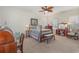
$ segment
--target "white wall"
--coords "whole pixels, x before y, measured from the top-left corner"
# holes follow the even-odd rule
[[[13,28],[11,29],[15,32],[21,32],[25,31],[25,26],[30,24],[30,20],[31,18],[35,18],[40,19],[38,15],[32,12],[27,10],[23,10],[18,8],[12,7],[2,7],[3,11],[3,15],[2,15],[5,20],[6,22],[7,20],[7,25],[11,28]],[[1,10],[1,12],[2,12],[2,11]]]
[[[69,9],[69,7],[67,7],[68,9],[64,10],[62,8],[61,10],[63,10],[63,11],[61,11],[55,14],[54,13],[48,13],[49,15],[48,15],[48,19],[47,19],[47,16],[44,16],[44,14],[42,13],[40,15],[42,15],[41,17],[42,17],[42,20],[41,21],[43,25],[47,25],[47,23],[51,23],[54,24],[54,26],[57,26],[58,25],[57,22],[59,23],[64,22],[68,23],[71,17],[74,17],[74,16],[79,16],[79,7],[72,7]],[[76,18],[74,19],[75,22]],[[76,20],[79,21],[79,19]],[[64,8],[66,8],[65,6]],[[58,7],[57,7],[58,8]],[[59,9],[58,9],[59,10]],[[79,17],[78,18],[79,18]],[[72,20],[71,21],[72,21]],[[56,21],[57,21],[57,22]],[[78,23],[79,23],[79,22]]]
[[[48,13],[44,14],[43,12],[38,15],[41,16],[41,24],[44,26],[48,25],[50,23],[51,25],[53,17],[53,13]]]
[[[7,21],[8,26],[13,29],[14,32],[23,32],[25,29],[25,25],[29,25],[31,17],[32,18],[37,18],[39,20],[39,24],[43,25],[44,26],[48,24],[46,23],[53,23],[57,21],[51,21],[54,20],[58,19],[58,21],[66,21],[67,23],[67,19],[68,20],[70,16],[79,15],[79,12],[78,11],[79,9],[75,9],[71,10],[65,11],[58,13],[55,15],[52,13],[48,13],[48,16],[46,16],[42,13],[40,13],[36,14],[34,10],[34,12],[30,10],[24,9],[21,8],[21,9],[17,7],[0,7],[0,25],[5,25],[6,20]],[[26,8],[27,8],[27,7],[26,6]]]
[[[68,22],[70,17],[75,16],[79,16],[79,7],[77,8],[76,8],[69,10],[60,12],[55,15],[55,16],[59,21],[64,22],[62,21],[67,22]]]
[[[3,26],[5,24],[5,20],[3,16],[3,10],[4,9],[0,8],[0,26]]]
[[[79,29],[79,7],[77,8],[65,11],[60,12],[56,14],[55,13],[55,18],[59,19],[58,20],[58,22],[62,23],[60,22],[65,22],[69,24],[72,30],[73,29],[74,30]]]

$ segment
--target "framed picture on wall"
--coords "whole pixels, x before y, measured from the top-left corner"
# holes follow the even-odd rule
[[[31,19],[31,25],[33,26],[37,26],[38,24],[38,19],[32,18]]]

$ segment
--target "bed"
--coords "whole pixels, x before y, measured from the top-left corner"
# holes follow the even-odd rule
[[[45,29],[41,27],[43,26],[31,26],[29,35],[31,35],[29,36],[35,39],[40,42],[44,41],[44,35],[48,34],[52,34],[50,33],[54,34],[52,33],[51,29]]]

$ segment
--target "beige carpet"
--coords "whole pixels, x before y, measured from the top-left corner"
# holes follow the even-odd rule
[[[63,36],[56,36],[56,40],[53,40],[53,38],[49,44],[48,44],[45,42],[40,43],[35,40],[32,38],[25,38],[24,43],[24,48],[23,46],[24,53],[78,53],[79,51],[79,40],[75,40],[69,39]]]

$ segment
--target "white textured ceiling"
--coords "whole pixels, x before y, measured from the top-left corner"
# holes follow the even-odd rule
[[[41,10],[41,6],[15,6],[17,7],[13,6],[15,7],[9,6],[5,7],[7,6],[3,7],[4,8],[17,8],[27,11],[36,13],[41,15],[43,13],[39,12]],[[52,15],[53,14],[58,13],[64,11],[66,11],[72,9],[79,8],[79,6],[54,6],[53,11]]]
[[[78,6],[54,6],[53,12],[57,13],[58,12],[64,11],[76,8],[78,8]],[[26,10],[32,11],[36,13],[37,13],[41,10],[41,6],[22,6],[18,8],[20,8]]]

